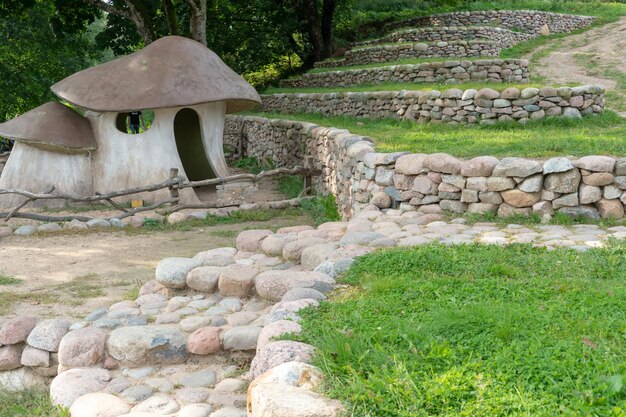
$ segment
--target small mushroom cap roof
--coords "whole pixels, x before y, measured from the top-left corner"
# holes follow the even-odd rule
[[[187,38],[176,36],[168,36],[157,40],[139,51],[79,72],[62,80],[51,87],[52,91],[58,96],[80,107],[101,112],[116,112],[184,106],[212,102],[227,101],[227,112],[231,113],[247,109],[262,102],[255,89],[231,69],[212,51],[198,42]]]
[[[68,107],[58,102],[48,102],[0,125],[0,136],[25,143],[30,145],[48,150],[67,153],[74,153],[94,150],[98,147],[89,121]]]

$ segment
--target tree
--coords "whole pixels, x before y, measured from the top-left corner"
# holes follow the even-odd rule
[[[145,45],[149,44],[165,34],[172,35],[181,35],[177,8],[172,0],[155,1],[151,0],[84,0],[96,8],[110,15],[116,15],[129,20],[134,24]],[[205,45],[206,44],[207,0],[184,0],[187,7],[186,13],[189,26],[189,37]],[[158,16],[165,16],[167,23],[167,33],[163,33],[163,27]],[[71,13],[72,9],[66,10]]]
[[[57,15],[52,0],[34,0],[30,2],[14,2],[4,0],[0,2],[0,84],[1,97],[0,102],[0,121],[12,118],[54,98],[50,90],[51,85],[63,78],[100,61],[102,57],[92,40],[85,36],[85,30],[72,34],[54,31]]]

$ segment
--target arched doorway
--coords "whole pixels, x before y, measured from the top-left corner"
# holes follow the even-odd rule
[[[195,181],[215,178],[216,176],[207,158],[203,144],[202,137],[202,133],[199,116],[195,110],[188,108],[182,108],[176,115],[174,121],[174,132],[177,149],[185,171],[189,180]]]

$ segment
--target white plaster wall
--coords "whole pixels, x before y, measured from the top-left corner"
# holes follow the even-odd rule
[[[51,186],[55,186],[55,192],[82,195],[93,195],[92,180],[92,167],[90,155],[56,153],[39,149],[16,141],[13,149],[0,177],[0,188],[19,189],[34,192],[45,192]],[[24,197],[13,195],[0,195],[0,207],[5,208],[15,207],[24,201]],[[35,206],[60,207],[64,205],[64,201],[58,200],[40,200],[28,206]]]
[[[94,153],[93,167],[94,183],[94,190],[102,193],[160,183],[168,177],[170,168],[178,168],[180,174],[186,176],[176,145],[173,124],[176,113],[183,107],[154,110],[155,116],[152,126],[142,134],[130,135],[117,130],[115,122],[118,113],[105,113],[98,115],[88,115],[99,147]],[[207,103],[185,107],[194,109],[200,117],[204,145],[209,161],[217,175],[228,175],[228,169],[224,160],[222,142],[222,137],[225,113],[225,103]],[[133,198],[154,202],[169,197],[169,191],[165,189],[160,191],[133,195],[121,199],[121,201],[127,201]],[[198,199],[192,189],[180,190],[180,198],[182,203],[197,203]]]

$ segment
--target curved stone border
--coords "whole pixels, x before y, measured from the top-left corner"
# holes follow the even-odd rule
[[[470,123],[492,123],[496,121],[514,121],[524,122],[549,116],[578,117],[602,112],[604,108],[604,88],[597,86],[555,88],[551,87],[518,89],[510,88],[500,92],[487,88],[476,90],[449,89],[444,91],[404,91],[341,93],[282,94],[263,95],[262,111],[285,113],[313,113],[328,116],[343,116],[373,118],[389,118],[411,120],[422,122]]]
[[[474,81],[525,83],[529,81],[529,74],[528,61],[523,59],[482,59],[473,61],[465,60],[457,60],[388,66],[340,71],[332,71],[317,73],[306,73],[299,78],[280,80],[280,87],[293,88],[322,87],[328,87],[391,82],[396,83],[448,83]]]
[[[315,68],[327,68],[368,64],[381,63],[412,58],[481,57],[498,57],[501,48],[498,42],[482,40],[459,41],[430,43],[415,43],[380,45],[356,48],[346,52],[344,58],[321,61],[315,63]]]
[[[314,308],[326,299],[325,293],[333,289],[336,277],[346,271],[356,258],[383,247],[424,245],[433,242],[448,244],[480,243],[501,245],[524,243],[548,248],[565,247],[581,251],[604,246],[608,239],[626,239],[626,226],[605,228],[597,225],[555,226],[499,226],[485,223],[466,226],[463,218],[445,222],[440,214],[377,208],[370,204],[348,222],[331,222],[317,226],[293,226],[276,230],[245,230],[236,237],[236,247],[217,248],[196,254],[193,258],[164,258],[157,266],[154,279],[142,287],[136,300],[127,300],[94,311],[78,321],[59,319],[38,320],[34,317],[22,316],[0,321],[0,387],[11,391],[47,386],[51,377],[50,392],[53,403],[69,408],[72,416],[103,415],[118,417],[166,415],[174,417],[237,417],[296,416],[337,417],[342,411],[342,404],[318,394],[323,376],[319,369],[307,364],[315,354],[315,347],[301,342],[274,339],[302,331],[299,312],[305,308]],[[457,162],[449,156],[389,155],[368,153],[364,165],[388,168],[395,163],[396,171],[434,165],[439,172],[452,170]],[[518,175],[536,171],[537,162],[502,159],[492,170],[501,174]],[[565,182],[573,169],[565,158],[556,158],[543,164],[543,169],[560,175],[557,180]],[[611,158],[585,157],[575,163],[583,169],[606,170]],[[494,161],[485,158],[464,163],[462,169],[487,171]],[[239,363],[251,360],[250,371],[241,376],[231,361],[234,357]],[[626,172],[626,159],[617,165]],[[425,177],[431,179],[434,171],[429,171]]]
[[[410,27],[439,26],[462,26],[495,25],[511,30],[524,30],[530,33],[540,34],[557,33],[565,33],[588,26],[595,21],[595,17],[589,16],[582,16],[530,10],[502,10],[500,11],[480,11],[444,13],[420,17],[389,23],[384,27],[388,30]]]
[[[504,28],[494,27],[475,26],[473,27],[434,27],[400,30],[380,38],[354,43],[353,46],[359,46],[389,43],[416,42],[447,42],[465,40],[485,39],[495,41],[500,43],[502,48],[507,48],[520,42],[529,40],[535,38],[534,34],[515,32]]]
[[[340,129],[320,127],[309,123],[244,116],[228,117],[225,140],[236,143],[242,140],[248,156],[272,158],[279,166],[296,164],[305,155],[311,155],[322,172],[316,183],[317,191],[335,194],[339,210],[344,217],[350,218],[372,203],[380,207],[398,207],[404,210],[417,210],[421,212],[494,212],[501,216],[516,214],[528,215],[532,213],[551,216],[555,211],[571,215],[582,215],[593,219],[606,218],[623,218],[626,201],[626,159],[601,156],[588,156],[577,159],[553,158],[543,163],[531,159],[479,157],[464,162],[446,154],[431,155],[399,153],[383,154],[374,152],[374,143],[369,139]]]

